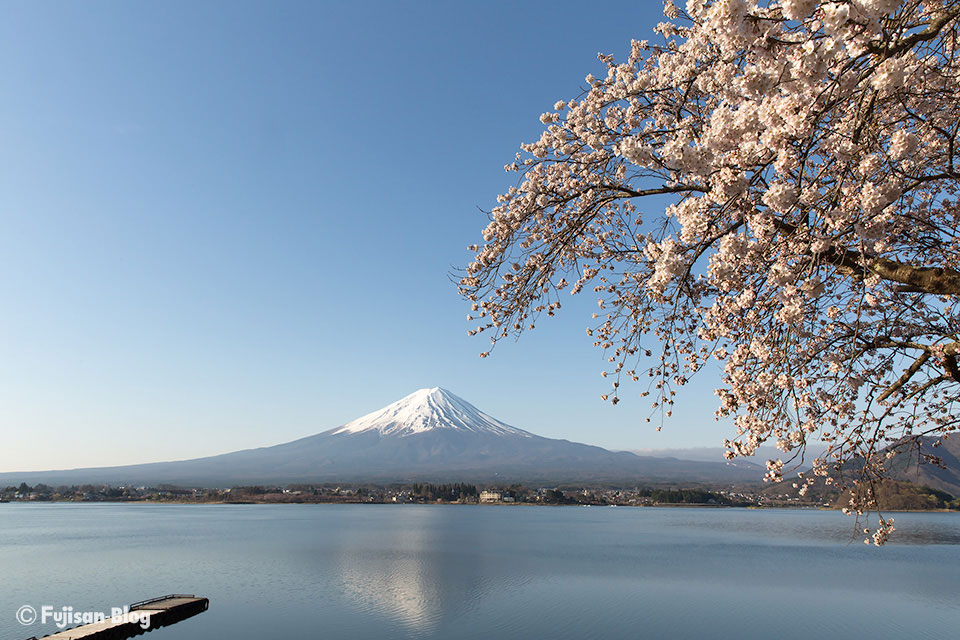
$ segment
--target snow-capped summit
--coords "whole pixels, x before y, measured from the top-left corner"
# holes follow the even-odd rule
[[[466,432],[533,437],[531,433],[508,425],[484,413],[468,402],[445,389],[435,387],[427,389],[421,389],[385,407],[354,420],[333,431],[334,434],[377,431],[384,435],[404,436],[422,433],[438,429],[448,429]]]

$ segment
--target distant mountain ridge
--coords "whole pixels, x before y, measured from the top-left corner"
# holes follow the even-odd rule
[[[941,439],[929,436],[920,437],[917,447],[911,447],[899,453],[885,464],[891,478],[926,486],[945,491],[956,497],[960,497],[960,434],[955,434],[952,438],[948,437]],[[923,461],[921,454],[927,454],[939,457],[943,467]],[[935,446],[939,439],[940,445]]]
[[[666,457],[689,460],[710,461],[715,462],[725,460],[724,454],[727,449],[719,447],[710,447],[670,448],[654,449],[633,449],[629,451],[640,456]],[[775,459],[779,458],[787,460],[793,457],[794,452],[786,453],[770,445],[759,446],[751,459],[762,465],[768,459]],[[802,469],[810,468],[814,459],[825,454],[826,446],[821,444],[813,443],[808,445],[802,462],[798,459],[792,460],[789,466],[798,465]],[[733,462],[746,461],[746,458],[735,458]]]
[[[455,481],[558,484],[567,482],[632,484],[641,482],[672,484],[756,482],[764,475],[761,467],[740,461],[734,464],[639,456],[628,452],[613,452],[595,446],[538,436],[497,420],[445,389],[437,387],[418,390],[402,399],[341,426],[288,443],[190,460],[114,467],[22,473],[0,473],[0,484],[37,483],[60,485],[104,483],[133,486],[167,484],[185,486],[226,487],[247,484],[281,484],[323,482],[364,482]]]

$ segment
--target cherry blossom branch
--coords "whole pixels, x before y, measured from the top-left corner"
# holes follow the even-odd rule
[[[896,382],[885,390],[881,395],[877,397],[877,402],[882,402],[901,389],[926,362],[930,359],[931,355],[930,351],[924,351],[911,365]]]
[[[960,16],[960,6],[947,11],[929,23],[926,28],[898,41],[895,46],[870,45],[866,49],[871,53],[878,54],[887,57],[895,56],[911,49],[920,43],[935,39],[948,23]]]

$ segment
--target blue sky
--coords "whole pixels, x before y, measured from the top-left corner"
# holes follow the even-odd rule
[[[522,142],[539,137],[539,114],[580,91],[585,74],[599,71],[598,50],[624,56],[631,38],[648,38],[660,16],[658,2],[575,3],[284,2],[8,3],[0,29],[0,119],[0,471],[131,463],[192,457],[282,442],[333,427],[423,387],[444,386],[500,419],[537,433],[619,448],[716,445],[730,430],[713,422],[713,379],[688,387],[674,418],[660,434],[643,422],[649,408],[628,385],[617,408],[601,401],[603,359],[585,334],[594,300],[564,304],[564,314],[481,361],[487,338],[467,338],[466,307],[448,276],[470,259],[466,246],[479,240],[487,210],[514,177],[502,172]]]

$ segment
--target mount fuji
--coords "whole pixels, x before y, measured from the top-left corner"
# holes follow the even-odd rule
[[[333,431],[333,434],[349,433],[356,434],[374,430],[382,435],[405,436],[421,434],[436,430],[450,430],[478,434],[486,433],[501,436],[536,437],[531,433],[508,425],[482,412],[474,406],[444,388],[421,389],[379,410],[361,417]]]
[[[243,484],[279,484],[321,482],[495,481],[506,483],[617,482],[627,483],[734,482],[761,480],[764,471],[752,463],[731,464],[641,456],[626,452],[614,452],[595,446],[542,437],[499,421],[444,388],[421,389],[394,403],[335,428],[288,443],[191,460],[112,467],[24,473],[0,473],[0,484],[25,482],[57,485],[99,483],[155,486],[163,483],[184,486],[224,487]]]

